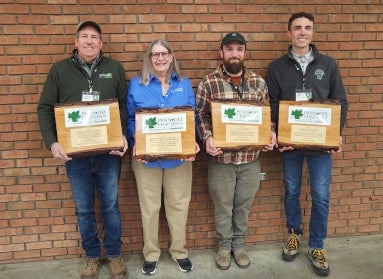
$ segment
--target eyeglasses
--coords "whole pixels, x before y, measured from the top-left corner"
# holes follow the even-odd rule
[[[83,41],[87,41],[89,39],[92,41],[96,41],[100,40],[100,36],[92,35],[82,34],[78,37],[79,39],[79,40]]]
[[[167,59],[168,58],[170,54],[167,52],[154,52],[152,53],[151,54],[151,58],[155,60],[156,60],[161,56],[165,59]]]

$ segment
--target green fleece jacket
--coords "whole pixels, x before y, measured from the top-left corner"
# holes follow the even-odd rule
[[[82,91],[89,91],[89,80],[93,80],[92,90],[100,92],[100,100],[115,98],[118,99],[123,135],[126,135],[127,123],[126,93],[127,85],[124,71],[121,63],[112,59],[103,56],[102,51],[91,69],[91,76],[87,73],[77,56],[75,50],[70,58],[65,59],[54,64],[49,71],[37,108],[39,123],[44,142],[48,148],[55,142],[57,142],[57,136],[54,112],[54,105],[58,103],[69,103],[80,102],[82,98]]]

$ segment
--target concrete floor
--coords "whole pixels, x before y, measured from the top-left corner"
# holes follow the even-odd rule
[[[194,268],[192,272],[186,273],[181,273],[167,252],[162,254],[155,274],[151,276],[144,275],[140,272],[143,261],[142,255],[129,255],[124,257],[128,270],[130,279],[207,279],[211,278],[218,279],[234,279],[245,278],[268,279],[278,279],[282,278],[301,279],[320,278],[312,270],[309,262],[305,255],[307,248],[304,243],[302,252],[292,264],[281,260],[281,250],[284,243],[275,243],[250,246],[246,247],[252,263],[248,269],[239,269],[233,261],[229,270],[223,271],[216,268],[214,260],[215,250],[190,250],[190,258],[193,262]],[[383,278],[383,234],[378,235],[331,238],[326,241],[330,266],[330,275],[326,278],[333,279],[378,279]],[[84,259],[72,259],[0,265],[0,279],[69,279],[80,278],[80,272]],[[110,278],[108,266],[104,265],[100,271],[98,279]]]

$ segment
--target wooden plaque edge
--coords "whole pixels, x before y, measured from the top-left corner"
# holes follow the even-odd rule
[[[151,153],[153,154],[143,154],[135,155],[135,158],[144,160],[149,162],[154,161],[161,159],[187,159],[191,157],[196,157],[195,148],[193,144],[193,149],[194,151],[190,153],[184,153],[180,154],[180,153],[157,154]],[[190,106],[176,106],[178,107],[170,108],[150,108],[138,109],[136,110],[136,114],[137,116],[137,112],[150,113],[159,113],[163,114],[170,113],[181,113],[186,111],[190,113],[193,113],[193,117],[194,115],[194,108]],[[192,136],[195,141],[195,118],[194,116],[193,118],[193,129],[189,129],[192,131]],[[183,132],[186,133],[187,131]]]
[[[268,124],[269,130],[268,138],[270,137],[271,125],[271,117],[270,115],[271,111],[269,102],[264,101],[246,100],[238,100],[238,101],[230,99],[218,99],[211,101],[211,107],[212,109],[214,104],[226,104],[241,105],[260,106],[264,108],[267,108],[269,116],[266,120],[266,124],[260,125],[255,124],[251,126],[256,126],[260,127]],[[224,151],[230,151],[234,152],[239,151],[248,151],[257,150],[261,148],[270,143],[270,140],[262,142],[255,144],[239,144],[230,146],[221,146],[214,136],[214,130],[213,119],[212,122],[212,132],[216,147],[220,148]]]
[[[61,103],[57,103],[54,105],[54,109],[58,108],[81,107],[93,106],[108,105],[117,105],[117,111],[116,109],[117,117],[120,125],[117,125],[118,132],[121,134],[121,144],[117,145],[110,145],[106,147],[93,147],[85,148],[80,151],[66,151],[64,147],[63,148],[67,155],[73,157],[73,158],[94,155],[103,154],[107,154],[113,150],[121,150],[124,148],[123,139],[122,140],[123,135],[121,126],[119,106],[117,98],[106,99],[101,101],[85,102]],[[55,120],[56,118],[56,110],[54,110]],[[59,140],[59,136],[57,133],[58,141],[61,144]],[[57,123],[56,128],[57,130]]]
[[[295,149],[299,150],[314,151],[328,151],[337,150],[339,149],[339,145],[331,145],[315,144],[311,145],[302,143],[294,143],[279,141],[279,137],[277,135],[277,142],[279,147],[282,147],[291,146]],[[326,105],[335,107],[340,110],[339,111],[339,118],[340,116],[341,105],[339,100],[333,100],[329,99],[321,102],[317,101],[296,101],[280,100],[279,105],[279,107],[281,103],[288,105],[295,105],[299,106],[310,105]],[[340,129],[340,124],[341,123],[337,124],[335,128],[338,128],[338,132]],[[280,115],[278,115],[279,119]],[[340,137],[340,132],[339,135]],[[279,126],[278,129],[279,130]],[[278,132],[279,135],[279,131]]]

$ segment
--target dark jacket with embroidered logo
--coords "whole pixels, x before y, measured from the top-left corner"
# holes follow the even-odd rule
[[[48,148],[52,143],[57,142],[57,138],[54,111],[54,105],[57,103],[69,103],[80,102],[82,99],[82,91],[89,91],[89,75],[83,67],[83,63],[78,57],[75,50],[70,58],[65,59],[54,64],[51,68],[48,74],[37,109],[40,127],[45,144]],[[100,101],[106,99],[117,98],[118,100],[123,134],[126,135],[127,123],[126,94],[127,84],[124,71],[120,62],[104,56],[102,51],[92,66],[91,71],[93,79],[93,91],[100,91]]]
[[[287,54],[275,60],[269,65],[267,79],[267,84],[269,91],[270,101],[272,113],[272,121],[278,126],[279,100],[295,100],[296,89],[312,89],[312,99],[321,101],[329,99],[336,99],[341,101],[341,120],[340,127],[343,128],[346,120],[348,105],[346,94],[336,62],[333,58],[319,53],[315,45],[310,44],[313,53],[314,59],[307,67],[304,76],[299,63],[294,59],[290,46]]]

